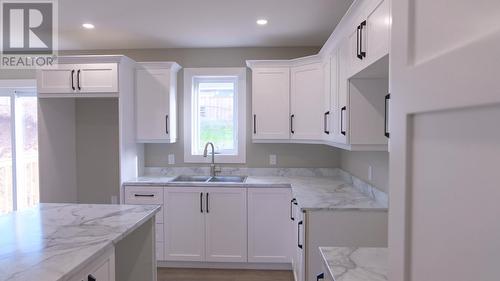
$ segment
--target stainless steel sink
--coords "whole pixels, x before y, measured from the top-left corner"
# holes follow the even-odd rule
[[[212,177],[208,176],[196,176],[184,175],[180,175],[172,180],[172,182],[206,182]]]
[[[220,182],[221,183],[241,183],[245,181],[247,177],[245,176],[217,176],[213,177],[207,176],[200,176],[184,175],[180,175],[173,179],[171,182],[183,183],[184,182],[188,183],[190,182],[203,183],[207,182],[214,183]]]
[[[210,178],[209,182],[216,182],[241,183],[245,181],[247,177],[245,176],[216,176]]]

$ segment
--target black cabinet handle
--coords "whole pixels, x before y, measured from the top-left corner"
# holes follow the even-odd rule
[[[322,280],[324,280],[324,273],[321,273],[316,276],[317,280],[317,281]]]
[[[324,113],[324,133],[326,134],[330,134],[329,130],[327,129],[327,125],[328,121],[327,123],[328,116],[330,113],[330,111],[328,111]]]
[[[253,133],[256,134],[256,114],[254,114],[253,117]]]
[[[295,219],[293,216],[293,204],[296,200],[297,199],[293,198],[290,203],[290,218],[293,222]]]
[[[345,106],[343,107],[342,107],[340,112],[341,122],[340,126],[341,132],[342,135],[346,135],[346,131],[344,129],[343,122],[344,124],[343,112],[346,111],[346,106]]]
[[[200,212],[203,213],[203,194],[204,193],[200,192]]]
[[[388,105],[390,98],[390,94],[387,94],[385,97],[385,106],[384,123],[384,134],[388,139],[390,136],[390,134],[388,130]]]
[[[300,243],[300,226],[303,225],[303,221],[301,221],[298,223],[297,230],[298,230],[297,235],[297,244],[298,248],[303,249],[303,244]]]
[[[165,124],[166,122],[165,127],[166,133],[168,136],[169,132],[169,116],[170,115],[166,114],[165,119]]]
[[[134,194],[134,197],[154,197],[154,194]]]
[[[81,90],[80,81],[80,76],[81,72],[80,68],[77,72],[77,86],[78,90]]]
[[[357,58],[361,60],[363,59],[362,55],[360,53],[360,35],[361,27],[359,24],[357,27],[356,34],[357,38],[356,47]]]
[[[206,213],[209,213],[209,194],[207,191],[206,196]]]
[[[295,133],[293,127],[293,120],[295,116],[293,113],[290,117],[290,129],[292,134],[293,134]]]
[[[97,279],[91,274],[89,274],[88,277],[88,281],[96,281]]]
[[[366,51],[363,51],[363,30],[366,25],[366,20],[360,24],[360,52],[361,58],[362,60],[365,56],[366,58]]]
[[[71,73],[71,86],[73,90],[75,90],[74,81],[74,76],[75,70],[72,70]]]

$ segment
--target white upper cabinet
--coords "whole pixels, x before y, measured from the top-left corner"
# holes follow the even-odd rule
[[[176,141],[177,137],[177,73],[180,67],[177,63],[162,62],[156,63],[138,63],[136,70],[136,138],[138,142],[149,143],[172,143]]]
[[[289,117],[290,95],[290,71],[289,67],[278,67],[276,68],[254,68],[252,72],[252,118],[253,125],[252,130],[252,140],[280,140],[290,138]]]
[[[118,64],[114,63],[89,63],[85,64],[60,64],[55,68],[42,69],[37,71],[37,90],[39,94],[77,94],[84,94],[82,96],[86,96],[85,94],[107,94],[118,93],[119,89],[118,84]]]
[[[300,140],[319,140],[323,138],[324,124],[324,91],[323,93],[324,83],[323,66],[321,62],[292,67],[291,70],[291,104],[290,125],[291,139]]]
[[[390,4],[390,0],[368,0],[360,2],[359,7],[359,11],[354,17],[353,24],[351,25],[349,38],[350,46],[350,64],[351,62],[350,74],[355,74],[389,53],[390,28],[391,24]]]

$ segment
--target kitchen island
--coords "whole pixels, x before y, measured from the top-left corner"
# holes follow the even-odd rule
[[[41,204],[36,207],[0,216],[0,280],[39,280],[43,281],[76,280],[122,281],[131,280],[156,280],[156,264],[154,243],[155,223],[155,214],[160,210],[158,206],[111,205],[93,204]]]

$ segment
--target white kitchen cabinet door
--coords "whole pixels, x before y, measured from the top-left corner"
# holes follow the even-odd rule
[[[97,63],[95,64],[81,64],[77,65],[76,74],[76,93],[115,93],[119,91],[118,86],[118,65],[115,63]]]
[[[247,262],[247,202],[246,189],[242,188],[206,188],[205,198],[206,206],[206,261],[211,262]]]
[[[289,121],[290,101],[290,70],[287,66],[282,68],[254,68],[252,71],[252,93],[253,131],[252,139],[257,140],[288,140],[290,136],[290,125]]]
[[[391,36],[390,73],[391,81],[390,144],[389,275],[389,280],[414,281],[418,280],[437,281],[445,280],[466,281],[471,280],[494,281],[499,279],[500,271],[498,264],[500,259],[499,188],[500,176],[498,165],[500,158],[500,89],[498,85],[500,54],[500,1],[484,0],[477,1],[457,0],[451,3],[446,0],[392,0],[393,23]]]
[[[291,138],[295,140],[321,140],[323,136],[324,117],[323,112],[324,90],[323,92],[324,82],[324,76],[322,63],[312,63],[302,66],[292,67],[291,72],[291,113],[290,117],[291,129]]]
[[[172,81],[171,69],[167,68],[156,68],[152,69],[144,67],[140,67],[136,71],[136,137],[138,142],[160,143],[172,143],[176,141],[176,86],[176,81]]]
[[[365,35],[366,39],[366,56],[367,64],[371,64],[389,53],[390,29],[391,23],[390,0],[376,0],[374,3],[376,4],[372,11],[368,15],[366,21],[366,31]]]
[[[349,120],[349,107],[348,103],[349,91],[349,74],[350,70],[349,49],[349,40],[344,40],[341,44],[339,49],[338,56],[338,91],[336,103],[334,112],[333,116],[336,128],[339,128],[334,131],[335,141],[343,144],[347,144],[348,140]]]
[[[330,111],[328,117],[329,134],[325,140],[329,141],[337,142],[338,135],[340,134],[339,119],[339,115],[340,109],[338,105],[339,99],[339,67],[338,50],[334,50],[330,56],[330,71],[328,72],[330,77],[330,85],[329,92],[330,96],[329,105]]]
[[[165,260],[169,261],[203,261],[205,254],[205,206],[204,208],[205,197],[204,188],[184,187],[169,187],[164,189],[165,227]]]
[[[69,64],[59,64],[57,68],[51,69],[41,69],[37,71],[37,92],[40,94],[62,94],[73,93],[76,89],[76,75],[77,65]]]
[[[288,263],[291,261],[292,249],[292,233],[290,230],[290,219],[292,216],[291,190],[287,188],[248,188],[248,262],[278,263]]]
[[[292,246],[294,250],[295,255],[294,266],[294,273],[296,281],[305,281],[305,265],[306,261],[305,260],[305,229],[304,214],[299,208],[295,208],[296,212],[295,213],[295,219],[296,223],[293,225],[295,226],[293,232],[292,232],[294,236]]]
[[[331,77],[330,72],[331,70],[330,59],[328,56],[323,63],[323,73],[324,77],[323,82],[324,83],[323,90],[324,95],[323,104],[324,108],[323,113],[323,139],[328,140],[330,139],[333,132],[331,121],[331,114],[332,110],[331,105]]]

